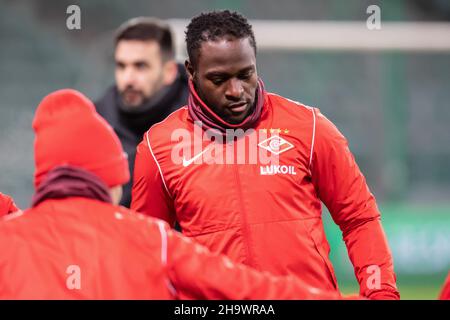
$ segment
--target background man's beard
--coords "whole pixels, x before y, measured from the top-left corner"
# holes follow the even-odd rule
[[[124,106],[127,107],[137,107],[145,103],[148,99],[144,94],[142,91],[133,89],[131,88],[126,88],[126,89],[120,92],[121,99]]]
[[[123,90],[119,92],[121,97],[122,103],[125,107],[132,108],[136,108],[145,104],[153,97],[160,92],[160,90],[164,87],[163,80],[163,74],[161,73],[156,82],[154,82],[149,94],[146,96],[142,90],[137,90],[132,87],[128,87]],[[127,100],[127,96],[132,96],[130,97]]]

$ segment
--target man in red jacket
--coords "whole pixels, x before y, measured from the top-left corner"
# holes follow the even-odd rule
[[[14,212],[19,211],[12,198],[0,192],[0,217]]]
[[[194,299],[339,299],[338,291],[325,291],[308,286],[294,277],[276,277],[258,272],[242,265],[232,263],[228,258],[215,254],[175,232],[163,221],[142,215],[116,205],[120,201],[122,185],[129,181],[129,171],[126,157],[119,140],[111,127],[95,111],[94,105],[84,96],[73,90],[60,90],[45,97],[37,109],[33,124],[36,135],[35,142],[35,184],[36,192],[30,209],[3,217],[0,223],[0,299],[171,299],[175,298]]]
[[[190,95],[188,104],[148,130],[137,150],[131,208],[168,221],[171,225],[178,221],[184,234],[214,251],[224,253],[234,260],[279,275],[295,274],[312,286],[327,290],[336,290],[338,286],[329,255],[330,248],[325,236],[321,215],[322,200],[341,229],[360,287],[360,294],[371,299],[399,299],[391,253],[380,220],[380,213],[343,135],[319,110],[265,91],[263,83],[258,77],[256,65],[256,43],[252,28],[241,14],[225,11],[202,13],[190,21],[185,34],[189,59],[186,64],[190,79]]]

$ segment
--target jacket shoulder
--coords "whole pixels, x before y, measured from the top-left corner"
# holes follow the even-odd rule
[[[333,122],[328,119],[321,111],[319,108],[309,106],[305,104],[280,96],[276,94],[270,93],[268,97],[274,111],[277,115],[277,118],[285,119],[289,119],[288,122],[296,121],[296,124],[304,124],[311,128],[316,140],[319,136],[326,140],[335,137],[342,138],[343,136]]]
[[[313,114],[317,109],[302,103],[279,95],[274,93],[268,93],[267,98],[274,108],[276,112],[280,112],[287,113],[290,115],[298,118],[299,117],[305,119],[311,119]]]
[[[152,228],[158,227],[159,219],[140,213],[137,211],[118,205],[107,205],[111,215],[112,213],[115,219],[127,222],[131,224],[135,224],[138,228],[142,228],[146,229],[150,226]]]

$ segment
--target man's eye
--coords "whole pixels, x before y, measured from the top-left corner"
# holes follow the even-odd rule
[[[246,80],[250,78],[252,74],[252,72],[248,72],[241,74],[237,77],[242,80]]]
[[[224,81],[223,79],[219,78],[215,78],[210,80],[214,83],[212,84],[218,85],[222,84]]]
[[[137,69],[142,70],[147,68],[148,66],[147,64],[143,63],[137,63],[136,66]]]

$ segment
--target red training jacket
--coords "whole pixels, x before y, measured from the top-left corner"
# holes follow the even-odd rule
[[[276,277],[258,272],[243,265],[234,264],[226,257],[211,253],[207,249],[172,231],[166,223],[120,207],[87,198],[75,197],[56,200],[46,200],[34,208],[4,217],[0,220],[0,299],[229,299],[340,299],[339,292],[326,292],[306,286],[302,281],[293,277]]]
[[[391,253],[380,220],[380,213],[344,137],[333,124],[316,109],[269,93],[266,97],[260,121],[255,128],[256,133],[248,132],[245,137],[248,143],[239,145],[238,139],[224,143],[198,138],[203,132],[190,118],[187,107],[177,110],[162,122],[151,127],[137,148],[131,206],[134,210],[163,219],[173,225],[177,219],[184,234],[215,252],[224,253],[235,261],[279,275],[295,274],[311,286],[327,290],[336,290],[338,286],[329,255],[330,248],[325,235],[321,215],[321,200],[327,206],[335,222],[339,225],[360,286],[360,294],[371,299],[399,299]],[[252,162],[255,150],[264,151],[268,155],[278,155],[278,165],[262,164],[263,156]],[[240,157],[248,158],[248,161],[227,161],[228,157],[236,159]]]

